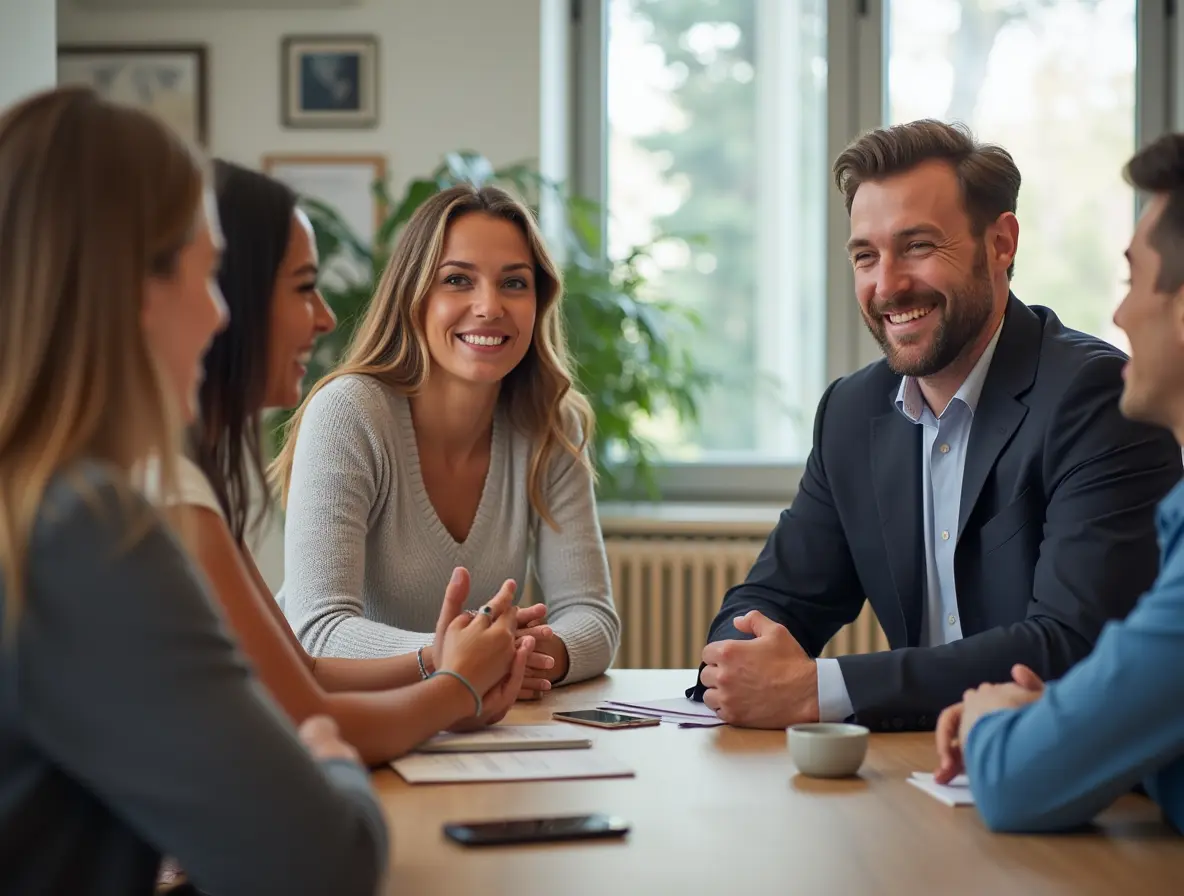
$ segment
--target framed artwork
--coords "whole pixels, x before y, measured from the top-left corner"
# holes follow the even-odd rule
[[[334,36],[312,37],[288,36],[282,42],[281,62],[282,68],[282,123],[289,128],[367,128],[377,125],[378,39],[372,36]]]
[[[58,47],[57,76],[58,84],[86,84],[106,99],[145,109],[157,115],[188,140],[205,147],[208,141],[207,58],[206,47],[199,45],[162,45],[66,45]]]
[[[372,190],[375,181],[386,179],[386,159],[379,155],[335,155],[274,154],[263,157],[262,170],[287,185],[299,194],[319,200],[335,209],[358,237],[367,244],[372,244],[386,211]]]

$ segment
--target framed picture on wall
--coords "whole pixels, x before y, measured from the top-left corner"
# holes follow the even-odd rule
[[[367,128],[377,125],[378,41],[374,36],[332,36],[314,37],[288,36],[282,42],[282,123],[290,128]]]
[[[386,179],[386,159],[380,155],[342,155],[271,154],[263,157],[262,170],[287,185],[300,195],[316,199],[335,209],[354,233],[366,244],[372,244],[386,211],[374,193],[374,182]]]
[[[207,60],[205,47],[200,45],[162,45],[62,45],[57,50],[57,78],[59,84],[82,84],[92,87],[104,98],[151,111],[169,124],[186,139],[204,147],[208,144]]]

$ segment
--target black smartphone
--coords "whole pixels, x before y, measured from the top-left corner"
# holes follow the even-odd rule
[[[603,728],[620,728],[643,727],[659,725],[661,720],[653,717],[639,716],[604,710],[578,710],[580,711],[557,712],[552,713],[552,719]]]
[[[616,838],[625,836],[630,830],[629,823],[618,817],[599,813],[588,815],[446,824],[443,831],[449,839],[466,846],[500,845],[586,839]]]

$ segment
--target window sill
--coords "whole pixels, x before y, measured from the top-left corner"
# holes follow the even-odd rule
[[[751,507],[788,506],[796,493],[803,471],[803,464],[750,462],[744,463],[701,462],[659,464],[654,470],[655,483],[662,500],[658,502],[644,501],[642,490],[632,491],[625,480],[625,495],[637,495],[638,502],[622,499],[620,503],[635,507],[656,507],[668,504],[684,504],[712,514],[717,507]]]
[[[606,536],[703,536],[765,538],[773,528],[786,505],[779,502],[615,502],[601,502],[598,509],[602,530]]]

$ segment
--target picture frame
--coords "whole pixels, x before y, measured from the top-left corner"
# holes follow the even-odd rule
[[[324,36],[287,36],[282,40],[281,53],[281,119],[284,126],[290,128],[370,128],[378,125],[378,39],[374,36],[328,35]]]
[[[57,81],[58,85],[79,84],[90,86],[104,99],[133,106],[153,113],[170,125],[185,139],[206,148],[209,140],[208,123],[207,47],[199,44],[74,45],[60,45],[57,54]]]
[[[374,154],[268,154],[263,157],[261,167],[265,173],[284,183],[300,195],[316,199],[333,207],[361,240],[368,245],[372,245],[386,213],[382,203],[374,193],[373,186],[376,180],[386,181],[387,165],[385,156]]]

